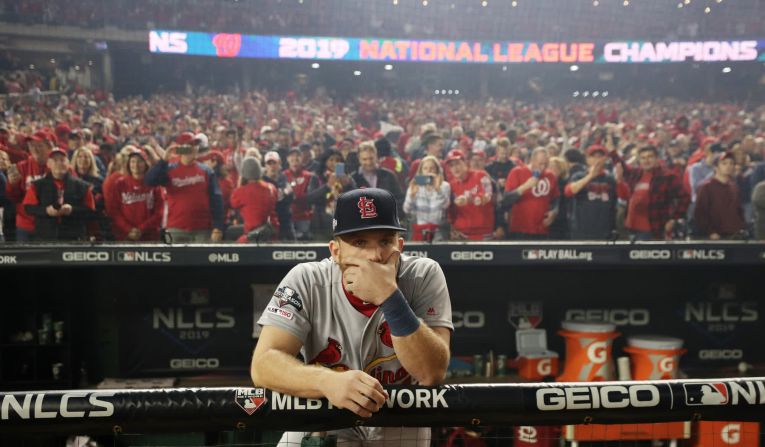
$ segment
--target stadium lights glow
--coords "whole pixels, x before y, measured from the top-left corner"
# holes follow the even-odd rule
[[[604,91],[601,96],[603,97],[607,97],[609,93],[608,91]]]
[[[502,66],[502,71],[508,71],[508,67],[506,66]]]
[[[455,9],[456,7],[456,6],[453,2],[450,6],[451,9]]]
[[[393,70],[393,66],[390,64],[386,64],[384,67],[384,68],[386,71],[390,71]]]
[[[516,1],[512,1],[511,5],[512,7],[516,7],[518,6],[518,2]]]
[[[435,95],[438,95],[439,94],[439,90],[437,88],[434,92]]]
[[[683,3],[681,2],[677,4],[679,5],[677,6],[679,10],[680,9],[683,8]]]
[[[56,62],[55,58],[51,58],[50,61],[51,64],[55,64]]]
[[[393,0],[393,5],[395,5],[393,6],[398,5],[398,0]]]
[[[573,97],[575,97],[575,98],[579,96],[580,92],[578,91],[574,91],[573,93]]]
[[[691,0],[684,0],[684,4],[687,5],[689,5],[691,2]]]
[[[446,90],[442,89],[441,92],[442,95],[445,95],[446,94]]]
[[[730,73],[732,71],[731,67],[724,67],[722,70],[723,73]]]
[[[722,3],[722,0],[716,0],[717,3]]]
[[[483,8],[484,7],[488,6],[488,1],[484,0],[483,0],[481,4],[482,4]]]
[[[76,70],[74,71],[78,71],[80,70],[80,66],[79,65],[75,65],[74,69]]]
[[[450,95],[453,94],[453,90],[448,90],[448,92],[446,92]]]
[[[597,6],[595,7],[599,6],[599,2],[598,0],[594,0],[593,2],[593,6]]]
[[[359,76],[361,75],[361,71],[357,70],[356,70],[353,72],[354,76]]]
[[[458,94],[459,96],[460,92],[459,90],[455,90],[454,92],[457,96]]]
[[[30,70],[34,70],[35,69],[35,65],[34,64],[30,64],[29,67]]]
[[[623,4],[625,7],[630,5],[629,0],[624,0]]]
[[[89,60],[88,63],[89,66],[93,66],[93,61],[91,60]]]
[[[707,6],[704,11],[707,15],[708,14],[711,12],[711,8],[708,6]]]
[[[598,92],[600,91],[594,91],[592,94],[593,97],[598,97],[600,93]]]
[[[581,94],[585,97],[588,97],[589,95],[589,91],[585,91]]]
[[[311,66],[313,69],[316,69],[320,68],[320,64],[318,63],[312,63]]]
[[[422,3],[423,6],[428,6],[428,0],[423,0]]]
[[[577,65],[571,65],[569,69],[571,70],[569,71],[575,72],[579,70],[579,66]]]

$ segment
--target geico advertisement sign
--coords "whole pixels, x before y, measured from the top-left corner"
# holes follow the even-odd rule
[[[617,309],[570,309],[565,312],[565,320],[572,321],[595,321],[612,323],[618,326],[647,326],[650,322],[650,310],[642,308],[637,308],[631,309],[625,308]]]
[[[455,328],[479,329],[484,327],[486,318],[484,312],[480,311],[453,311],[452,316],[452,321]]]
[[[74,391],[61,394],[44,393],[8,394],[3,395],[0,404],[0,420],[19,419],[45,419],[68,418],[98,418],[109,417],[114,414],[114,403],[102,399],[114,396],[115,392],[84,392]]]
[[[170,369],[215,369],[220,367],[220,362],[218,358],[174,358],[170,360]]]
[[[701,360],[739,360],[743,359],[744,354],[742,349],[702,349],[698,351],[698,358]]]
[[[644,249],[629,250],[629,260],[668,260],[672,259],[672,254],[671,250],[661,249],[662,250],[656,249],[652,250]]]
[[[67,262],[110,262],[110,253],[106,251],[64,251],[62,254],[62,261]]]
[[[313,250],[277,250],[272,253],[272,260],[281,261],[312,261],[317,259],[317,252]]]
[[[598,387],[557,387],[543,388],[536,391],[536,401],[537,409],[544,411],[576,410],[591,409],[614,409],[630,407],[637,408],[657,407],[661,400],[661,394],[657,386],[646,384],[644,385],[609,385]]]
[[[452,261],[460,262],[471,261],[491,261],[494,259],[494,255],[493,251],[452,251],[450,257]]]

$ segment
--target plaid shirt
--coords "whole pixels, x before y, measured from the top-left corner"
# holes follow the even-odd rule
[[[664,239],[665,224],[670,220],[684,218],[690,201],[690,197],[683,187],[680,178],[667,169],[660,166],[653,170],[649,190],[649,203],[648,212],[649,221],[653,235],[659,239]],[[632,191],[639,182],[644,172],[641,168],[632,167],[626,164],[616,152],[612,152],[611,156],[615,163],[621,163],[624,169],[624,180]]]
[[[414,197],[407,191],[406,197],[403,206],[404,211],[413,217],[413,223],[418,225],[429,224],[435,224],[439,225],[443,222],[445,211],[450,206],[451,189],[449,183],[442,181],[440,190],[423,186],[419,186]]]

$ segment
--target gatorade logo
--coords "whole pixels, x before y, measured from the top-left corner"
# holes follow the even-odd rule
[[[663,373],[672,372],[675,368],[675,362],[674,358],[670,357],[666,357],[666,358],[661,359],[658,364],[658,368],[660,372],[665,372]]]
[[[741,440],[741,423],[731,423],[724,426],[721,431],[721,438],[723,442],[729,445],[739,444]]]
[[[537,437],[538,433],[536,428],[532,426],[522,426],[519,428],[518,439],[522,442],[536,444],[538,441]]]
[[[588,346],[587,351],[587,356],[589,360],[593,363],[599,364],[606,362],[607,358],[607,351],[608,343],[604,341],[600,341],[592,343]]]
[[[547,358],[549,359],[542,359],[537,365],[537,372],[542,376],[547,376],[551,375],[552,371],[552,359]]]

